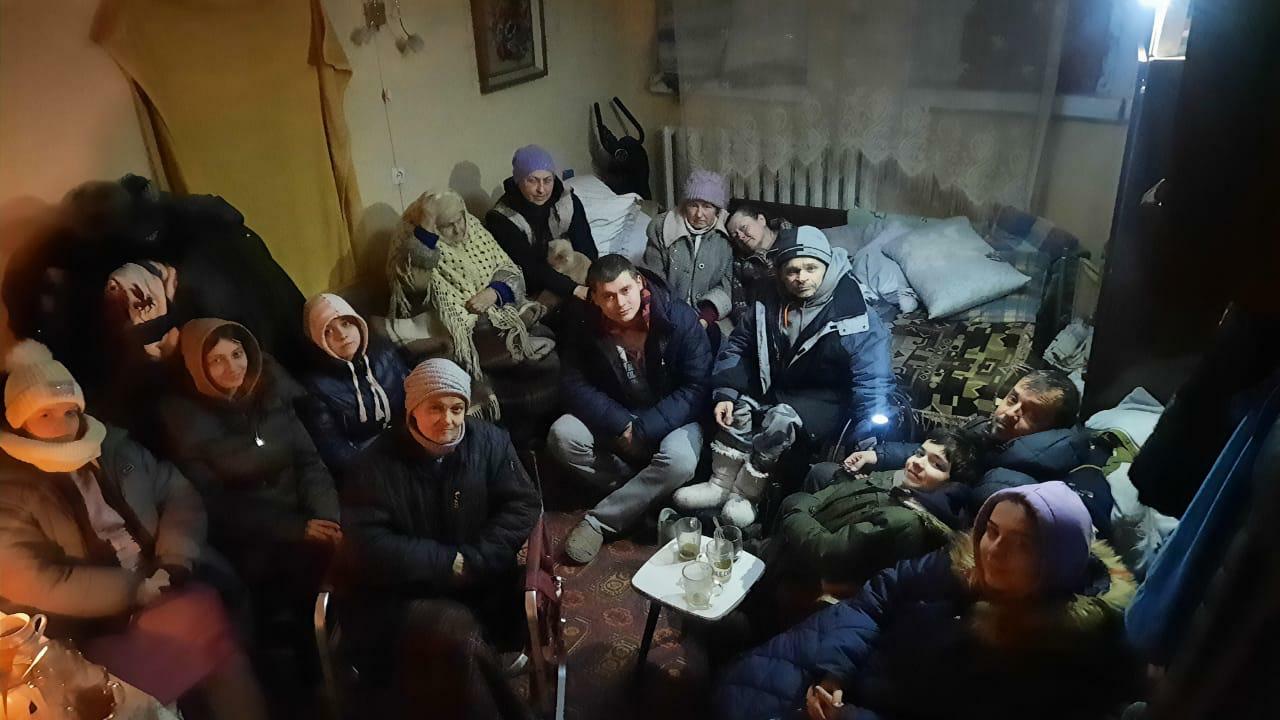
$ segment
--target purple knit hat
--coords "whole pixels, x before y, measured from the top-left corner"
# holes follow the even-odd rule
[[[1042,589],[1050,596],[1060,596],[1079,592],[1085,584],[1093,532],[1091,516],[1080,497],[1061,480],[1002,489],[991,495],[983,504],[975,520],[973,532],[975,557],[992,511],[1000,501],[1017,498],[1029,508],[1036,524],[1038,544],[1041,558],[1040,576]]]
[[[541,171],[548,171],[554,176],[556,172],[554,161],[549,153],[540,146],[531,144],[520,148],[515,151],[512,160],[512,176],[518,182],[534,172]]]
[[[694,170],[690,174],[685,183],[682,201],[701,200],[709,203],[720,209],[726,209],[728,202],[728,184],[724,177],[719,174],[705,170]]]

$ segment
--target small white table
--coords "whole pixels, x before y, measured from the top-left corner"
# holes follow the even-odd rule
[[[718,621],[734,610],[746,596],[750,589],[762,576],[765,566],[761,559],[743,550],[734,563],[730,577],[712,597],[710,605],[705,608],[690,607],[685,600],[684,591],[680,583],[684,566],[691,561],[679,561],[674,545],[678,542],[674,539],[657,551],[633,576],[632,583],[635,589],[650,599],[649,611],[637,661],[637,672],[645,665],[662,607],[666,606],[683,613],[711,622]],[[703,537],[701,551],[704,552],[711,538]]]

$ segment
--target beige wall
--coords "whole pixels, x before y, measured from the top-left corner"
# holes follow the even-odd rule
[[[1079,237],[1095,263],[1102,264],[1105,245],[1109,236],[1126,140],[1127,124],[1069,119],[1057,119],[1052,122],[1047,135],[1042,172],[1046,179],[1037,213]]]

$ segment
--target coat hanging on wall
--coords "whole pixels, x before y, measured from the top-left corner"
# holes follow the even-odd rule
[[[239,1],[210,3],[180,3],[163,0],[102,0],[92,35],[124,70],[141,99],[153,137],[146,138],[171,190],[178,194],[196,193],[220,195],[237,208],[306,295],[348,282],[354,275],[351,233],[361,208],[342,103],[351,68],[318,0]]]
[[[622,138],[616,137],[603,121],[599,103],[593,103],[597,127],[597,134],[604,149],[611,156],[604,169],[603,179],[614,192],[621,194],[632,192],[647,200],[652,198],[649,185],[650,167],[647,153],[643,145],[645,134],[643,127],[616,95],[611,101],[637,129],[638,137],[632,137],[627,130]]]

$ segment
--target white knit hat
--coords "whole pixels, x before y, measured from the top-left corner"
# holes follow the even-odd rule
[[[453,361],[443,358],[429,358],[414,368],[406,378],[405,382],[406,404],[406,414],[410,417],[415,408],[430,397],[445,394],[458,396],[469,404],[471,397],[471,376]]]
[[[42,408],[65,402],[74,402],[82,412],[85,407],[83,391],[70,372],[64,365],[55,360],[47,347],[35,340],[24,340],[13,347],[7,355],[5,365],[9,375],[4,387],[5,417],[11,427],[17,429]]]

